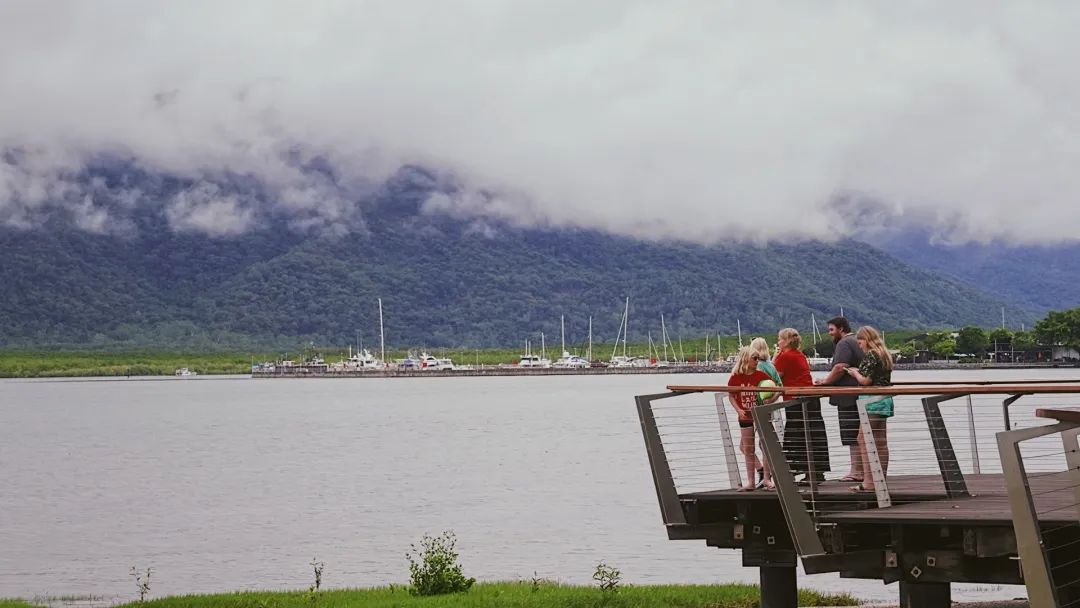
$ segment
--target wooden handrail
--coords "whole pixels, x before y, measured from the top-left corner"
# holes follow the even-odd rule
[[[1039,408],[1035,410],[1035,417],[1053,419],[1061,422],[1080,423],[1080,408]]]
[[[712,392],[779,392],[787,396],[837,396],[846,395],[853,396],[869,394],[880,395],[924,395],[928,394],[947,395],[990,394],[1055,394],[1080,393],[1080,384],[1054,384],[1040,385],[1036,384],[966,385],[924,385],[839,387],[835,386],[789,387],[749,387],[718,385],[667,385],[669,391],[693,393]]]

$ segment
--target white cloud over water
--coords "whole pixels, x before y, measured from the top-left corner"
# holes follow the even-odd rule
[[[295,215],[297,227],[348,225],[350,196],[408,162],[452,173],[472,191],[437,199],[429,208],[497,216],[524,224],[594,227],[637,236],[675,237],[704,241],[822,236],[875,228],[858,205],[835,204],[838,197],[875,200],[874,221],[929,224],[954,239],[1041,241],[1074,238],[1080,231],[1080,80],[1074,73],[1080,5],[1073,3],[849,3],[564,1],[186,2],[9,0],[0,5],[0,149],[35,150],[32,166],[0,161],[0,223],[27,226],[49,206],[64,205],[90,229],[102,231],[107,220],[89,192],[66,192],[80,159],[103,153],[129,157],[148,170],[200,180],[224,173],[255,176],[262,182],[275,212]],[[172,225],[224,234],[251,228],[260,210],[227,198],[201,206],[173,203]],[[323,157],[333,166],[333,179],[301,169],[303,158]]]

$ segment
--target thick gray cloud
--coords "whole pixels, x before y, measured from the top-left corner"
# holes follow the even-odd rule
[[[95,153],[121,154],[148,169],[198,179],[221,173],[258,176],[277,212],[296,212],[299,225],[344,226],[351,204],[341,194],[381,179],[405,162],[452,172],[470,191],[432,201],[428,208],[502,217],[518,223],[595,227],[633,235],[701,240],[788,238],[870,229],[858,206],[834,204],[838,197],[878,200],[872,217],[938,226],[953,239],[1062,240],[1080,233],[1080,171],[1080,82],[1070,65],[1080,45],[1074,33],[1080,10],[1076,3],[819,3],[487,1],[459,2],[80,2],[9,0],[0,5],[0,147],[37,150],[30,168],[0,165],[0,222],[25,226],[54,199],[76,206],[87,229],[103,231],[106,219],[85,192],[64,193],[73,165]],[[207,206],[174,207],[176,225],[248,228],[257,210],[219,198]],[[307,158],[328,158],[338,182],[331,187],[296,160],[298,146]],[[217,213],[231,222],[207,221]]]

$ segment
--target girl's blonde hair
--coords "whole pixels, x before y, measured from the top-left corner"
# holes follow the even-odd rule
[[[735,364],[732,373],[747,375],[752,374],[757,368],[758,359],[750,347],[741,347],[738,352]]]
[[[783,328],[778,333],[778,337],[788,341],[788,347],[795,350],[801,350],[801,337],[798,331],[793,328]]]
[[[876,329],[870,326],[861,326],[857,333],[856,337],[865,341],[867,345],[867,350],[874,353],[882,362],[886,369],[892,370],[893,366],[893,362],[880,334]]]
[[[749,346],[752,354],[760,361],[767,361],[771,359],[771,353],[767,341],[761,337],[756,337],[751,342]]]

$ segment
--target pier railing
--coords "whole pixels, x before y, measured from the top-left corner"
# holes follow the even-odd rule
[[[740,485],[754,484],[740,449],[741,433],[728,400],[731,387],[675,385],[666,393],[638,396],[637,405],[663,520],[671,538],[709,538],[714,545],[726,518],[702,511],[733,501],[731,534],[736,546],[758,532],[746,517],[747,509],[779,503],[787,534],[767,534],[762,548],[791,549],[808,573],[833,571],[908,583],[962,581],[1027,584],[1032,599],[1048,597],[1050,602],[1031,605],[1080,606],[1080,418],[1059,413],[1080,404],[1080,382],[1044,382],[911,384],[872,388],[875,395],[892,397],[896,414],[886,422],[888,452],[880,454],[868,448],[869,473],[864,481],[836,482],[850,467],[851,449],[839,440],[837,408],[826,403],[830,397],[852,397],[869,392],[869,388],[781,388],[788,400],[753,408],[758,453],[763,453],[774,478],[775,494],[764,488],[736,493]],[[906,549],[912,534],[925,534],[935,526],[957,536],[956,543],[942,542],[916,555]],[[875,445],[864,401],[857,402],[858,430],[868,447]],[[881,567],[853,561],[878,558]],[[874,519],[886,526],[867,527]]]

